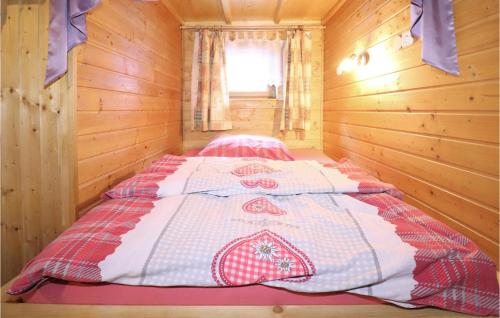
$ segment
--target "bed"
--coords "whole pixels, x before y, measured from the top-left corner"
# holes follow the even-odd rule
[[[23,305],[9,304],[10,312],[14,317],[16,311],[28,313],[32,310],[46,310],[47,315],[55,314],[59,307],[49,304],[64,304],[70,308],[78,310],[84,315],[91,313],[123,314],[128,313],[132,315],[142,310],[150,311],[152,315],[168,312],[177,314],[181,309],[183,314],[197,316],[216,312],[220,314],[220,306],[231,306],[230,313],[273,315],[285,311],[290,315],[303,313],[304,309],[319,316],[324,315],[332,316],[336,313],[340,316],[352,315],[356,316],[370,313],[381,317],[391,313],[402,317],[413,315],[416,310],[423,316],[455,316],[455,313],[434,309],[426,309],[402,310],[392,305],[381,305],[384,301],[377,298],[363,295],[367,293],[364,287],[356,294],[339,291],[335,292],[303,290],[290,290],[290,286],[297,282],[289,282],[266,286],[258,284],[249,284],[249,281],[238,281],[238,277],[230,277],[229,271],[212,271],[211,275],[219,287],[194,287],[182,286],[183,279],[164,284],[171,287],[154,287],[163,284],[150,282],[137,284],[131,282],[136,278],[114,279],[99,279],[105,281],[111,281],[115,283],[104,283],[94,282],[95,278],[92,274],[85,276],[80,274],[70,277],[57,271],[52,271],[52,275],[36,272],[36,260],[27,265],[24,271],[10,287],[11,294],[20,294],[20,296],[9,296],[9,302],[23,302]],[[177,195],[168,192],[175,188],[173,179],[169,179],[164,191],[160,180],[171,178],[187,166],[186,162],[200,162],[201,158],[210,167],[219,167],[223,170],[234,163],[238,168],[243,165],[244,169],[230,169],[232,176],[226,180],[217,174],[218,184],[227,184],[226,188],[220,186],[214,194],[236,199],[239,195],[254,195],[255,184],[242,188],[246,193],[232,193],[234,186],[231,182],[254,175],[273,173],[261,167],[269,165],[285,174],[288,164],[281,160],[270,160],[269,156],[261,153],[254,157],[241,156],[241,144],[235,147],[240,149],[233,157],[237,158],[221,163],[217,160],[220,149],[214,152],[199,150],[192,151],[181,157],[167,156],[156,162],[142,173],[124,182],[105,194],[107,201],[90,212],[91,215],[103,215],[110,209],[106,205],[116,205],[113,201],[123,205],[134,204],[134,209],[139,204],[147,210],[151,208],[151,202],[168,202],[168,206],[172,205],[172,197],[158,200],[158,194],[162,191],[168,195]],[[447,240],[450,249],[454,254],[450,257],[445,255],[438,260],[441,264],[434,268],[433,273],[439,273],[442,269],[438,266],[460,266],[466,264],[463,269],[452,268],[456,272],[465,273],[460,279],[436,278],[443,284],[449,283],[458,284],[460,288],[478,287],[476,279],[481,278],[486,287],[480,290],[482,296],[487,295],[486,300],[482,299],[480,306],[461,301],[455,301],[457,289],[452,291],[452,295],[444,294],[427,302],[415,302],[410,306],[431,305],[476,314],[496,314],[498,307],[498,287],[493,263],[477,249],[474,244],[438,222],[427,219],[426,231],[430,229],[444,237],[453,237],[454,246]],[[333,180],[340,182],[337,188],[345,188],[344,193],[348,193],[343,200],[352,200],[378,206],[380,213],[388,215],[394,212],[394,205],[406,213],[405,217],[423,220],[421,212],[399,200],[401,195],[392,185],[385,184],[365,174],[363,170],[348,161],[336,163],[318,151],[310,150],[289,151],[279,144],[267,140],[264,147],[260,146],[259,151],[275,147],[272,152],[282,159],[289,157],[294,159],[296,165],[312,160],[319,162],[321,167],[328,169],[336,169],[343,172],[342,181],[337,174]],[[294,245],[272,233],[260,233],[265,240],[277,242],[283,250],[288,249],[294,268],[299,268],[298,263],[302,262],[301,272],[288,276],[279,276],[285,271],[276,271],[272,280],[278,282],[306,277],[306,280],[321,272],[322,265],[315,267],[308,263],[308,257]],[[258,209],[251,212],[262,215],[262,207],[267,208],[266,213],[276,216],[282,214],[284,210],[265,202],[260,201],[250,207]],[[60,246],[53,247],[51,252],[49,245],[48,252],[40,257],[38,262],[45,271],[49,267],[46,259],[55,257],[54,251],[61,250]],[[116,237],[136,232],[141,229],[137,222],[133,225],[119,230]],[[244,245],[232,245],[221,249],[221,255],[229,259],[231,254],[228,250],[234,251]],[[113,255],[118,247],[126,244],[123,242],[106,245],[111,251],[106,256]],[[218,252],[211,262],[224,269],[222,257],[217,258]],[[78,223],[67,231],[66,238],[83,233],[70,230],[78,227]],[[425,270],[419,269],[426,284],[432,282]],[[436,265],[434,261],[421,261],[420,265],[431,268]],[[425,254],[437,253],[438,249],[423,249],[419,250]],[[96,269],[85,265],[76,269],[91,272]],[[386,297],[386,301],[402,305],[399,299]],[[313,191],[324,191],[315,182],[311,182],[310,187],[317,187]],[[260,259],[256,256],[251,259],[255,262],[265,260],[265,255]],[[473,283],[459,284],[460,280],[471,280],[471,276]],[[194,195],[201,190],[195,181]],[[286,192],[279,195],[301,195],[294,192]],[[470,259],[454,261],[465,254]],[[243,218],[233,218],[232,221],[242,222]],[[137,220],[149,213],[134,216]],[[419,245],[418,239],[413,239],[412,244]],[[142,256],[125,252],[139,259]],[[412,235],[407,235],[407,242],[412,240]],[[199,165],[188,172],[198,171]],[[297,191],[293,186],[286,191]],[[399,286],[396,279],[394,284],[386,286]],[[300,166],[290,166],[291,171]],[[155,231],[150,229],[141,235]],[[295,200],[292,204],[303,203]],[[436,288],[427,284],[426,288]],[[314,174],[315,168],[308,172]],[[100,231],[93,231],[93,236]],[[123,257],[116,260],[123,262]],[[45,276],[52,276],[48,281]],[[201,179],[207,176],[200,174]],[[351,190],[354,185],[357,191]],[[241,158],[241,162],[233,162]],[[235,287],[239,283],[244,286]],[[363,276],[359,271],[356,275]],[[248,154],[246,149],[242,154]],[[446,273],[453,272],[446,269]],[[358,283],[361,287],[364,283]],[[247,243],[246,248],[250,248]],[[429,255],[424,255],[424,259]]]

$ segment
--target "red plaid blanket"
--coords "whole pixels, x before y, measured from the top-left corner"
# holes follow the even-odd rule
[[[136,197],[151,198],[157,198],[158,182],[162,180],[167,176],[175,172],[182,163],[186,161],[186,157],[171,155],[167,155],[155,161],[142,172],[130,178],[123,181],[113,188],[102,195],[103,199]]]
[[[331,167],[337,169],[344,174],[346,174],[350,179],[360,182],[358,189],[359,193],[379,193],[384,192],[389,194],[397,198],[402,199],[403,195],[393,184],[385,183],[372,176],[367,173],[367,171],[354,164],[352,161],[346,158],[343,158],[334,164],[324,164],[325,167]]]
[[[98,263],[114,252],[121,243],[120,236],[134,228],[136,224],[143,215],[150,212],[153,207],[153,201],[141,198],[129,198],[121,200],[109,200],[91,210],[64,232],[54,241],[50,244],[36,257],[25,266],[21,274],[7,292],[11,294],[18,294],[26,292],[48,278],[54,278],[68,281],[81,282],[102,282]]]
[[[418,305],[434,306],[460,312],[482,315],[499,315],[499,287],[496,275],[496,266],[473,242],[444,224],[432,218],[416,208],[388,194],[380,193],[378,194],[352,194],[351,196],[370,205],[376,206],[379,210],[379,215],[396,226],[396,231],[403,241],[418,249],[415,257],[416,265],[413,275],[418,284],[412,292],[412,303]]]

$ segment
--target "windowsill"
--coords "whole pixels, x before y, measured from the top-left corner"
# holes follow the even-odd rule
[[[241,96],[243,97],[230,97],[230,101],[233,100],[253,100],[270,101],[274,101],[278,100],[277,98],[263,97],[254,97],[248,96],[250,97],[245,97]]]

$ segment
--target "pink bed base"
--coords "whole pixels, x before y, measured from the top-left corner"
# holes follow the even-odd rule
[[[208,288],[198,287],[162,287],[140,286],[129,286],[114,284],[89,284],[48,282],[34,291],[23,295],[22,300],[27,303],[48,304],[77,304],[100,305],[211,305],[337,305],[357,305],[380,304],[384,302],[374,298],[345,293],[297,293],[282,289],[256,285],[237,287]]]
[[[240,287],[208,288],[186,287],[163,287],[141,286],[130,286],[114,284],[88,284],[57,282],[48,282],[32,292],[22,295],[22,302],[44,304],[78,304],[101,305],[229,305],[359,305],[380,304],[384,302],[374,298],[345,293],[297,293],[282,289],[256,285]],[[291,151],[296,159],[305,160],[317,160],[323,162],[334,162],[319,150],[311,149],[296,149]],[[196,156],[200,149],[195,149],[185,153],[184,156]]]

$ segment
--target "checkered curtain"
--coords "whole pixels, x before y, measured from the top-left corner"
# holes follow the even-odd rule
[[[223,33],[219,31],[201,30],[195,34],[192,69],[191,88],[191,112],[192,130],[199,130],[203,131],[216,130],[228,130],[232,128],[227,80],[224,41],[224,37]]]
[[[284,72],[283,77],[284,97],[281,120],[280,130],[284,131],[291,130],[300,130],[304,131],[310,129],[311,90],[311,84],[312,68],[311,64],[312,44],[311,33],[300,30],[287,33],[287,38],[284,50]]]

